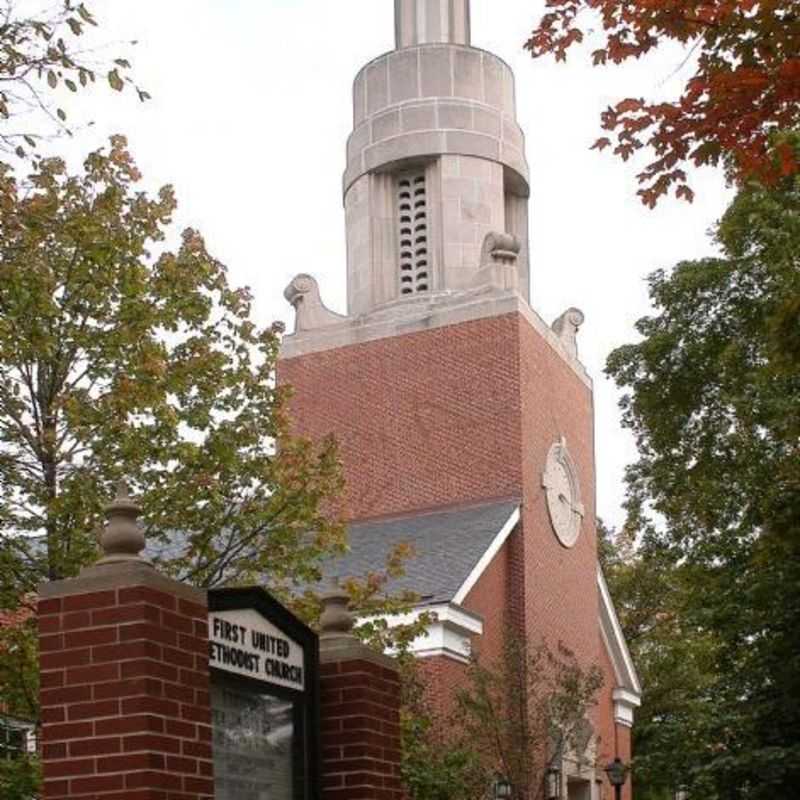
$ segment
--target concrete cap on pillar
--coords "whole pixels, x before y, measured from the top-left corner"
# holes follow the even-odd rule
[[[470,0],[395,0],[396,49],[424,44],[445,43],[470,46]]]

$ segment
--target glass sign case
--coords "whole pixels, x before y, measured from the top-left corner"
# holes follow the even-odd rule
[[[318,643],[316,635],[260,588],[209,591],[209,654],[212,682],[211,693],[215,800],[315,800],[319,797],[318,744]]]

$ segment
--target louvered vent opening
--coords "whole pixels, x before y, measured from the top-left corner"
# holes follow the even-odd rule
[[[398,177],[398,205],[400,240],[399,244],[400,260],[400,295],[410,295],[428,291],[430,287],[428,216],[425,170],[404,174]]]

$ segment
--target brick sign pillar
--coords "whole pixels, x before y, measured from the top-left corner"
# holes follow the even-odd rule
[[[347,608],[347,595],[334,591],[325,596],[321,624],[320,651],[322,775],[322,800],[400,800],[403,796],[400,783],[400,683],[397,662],[364,646],[352,635],[353,619]]]
[[[123,490],[107,510],[109,521],[101,537],[105,556],[77,578],[42,585],[39,606],[42,742],[45,800],[210,800],[213,796],[208,651],[207,604],[204,593],[161,576],[139,556],[145,540],[135,521],[139,510]]]

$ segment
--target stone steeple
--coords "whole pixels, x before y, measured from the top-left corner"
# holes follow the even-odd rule
[[[528,169],[524,153],[524,137],[516,119],[514,76],[509,66],[496,56],[470,46],[470,0],[395,0],[397,49],[373,60],[359,72],[354,85],[354,129],[348,141],[344,189],[348,252],[348,310],[351,317],[363,317],[397,302],[414,304],[474,289],[494,275],[494,262],[483,263],[482,254],[487,235],[509,235],[517,241],[511,271],[507,262],[500,288],[514,288],[528,300]]]
[[[548,327],[530,306],[529,176],[524,137],[517,120],[514,74],[500,57],[471,45],[470,0],[395,0],[396,48],[372,60],[356,75],[353,92],[353,130],[348,139],[343,186],[347,248],[347,313],[343,315],[326,308],[313,275],[298,274],[284,292],[296,312],[294,332],[284,338],[280,356],[284,359],[423,329],[517,312],[524,314],[582,376],[586,372],[578,360],[576,337],[584,315],[571,308]]]
[[[466,581],[454,580],[427,636],[413,645],[431,682],[431,698],[450,698],[463,677],[472,641],[487,659],[501,658],[508,632],[526,642],[563,642],[582,663],[600,664],[606,681],[591,719],[594,738],[586,758],[562,760],[563,793],[596,794],[595,762],[630,758],[630,729],[640,690],[597,560],[592,382],[578,358],[578,333],[585,316],[571,307],[549,325],[530,307],[528,283],[528,174],[522,133],[517,122],[513,72],[500,58],[470,45],[469,0],[396,0],[397,48],[366,64],[354,81],[354,119],[344,179],[347,237],[348,315],[326,309],[313,276],[301,273],[288,286],[285,296],[297,311],[295,332],[283,338],[277,369],[279,385],[292,387],[290,414],[295,432],[316,443],[335,436],[347,485],[343,501],[354,542],[351,567],[338,563],[333,571],[345,576],[367,564],[384,565],[394,530],[403,542],[419,543],[419,559],[409,559],[405,584],[424,598],[416,611],[431,610],[451,564],[463,557],[480,526],[474,517],[502,505],[478,557],[465,558]],[[346,597],[336,590],[326,598],[322,650],[351,647]]]

